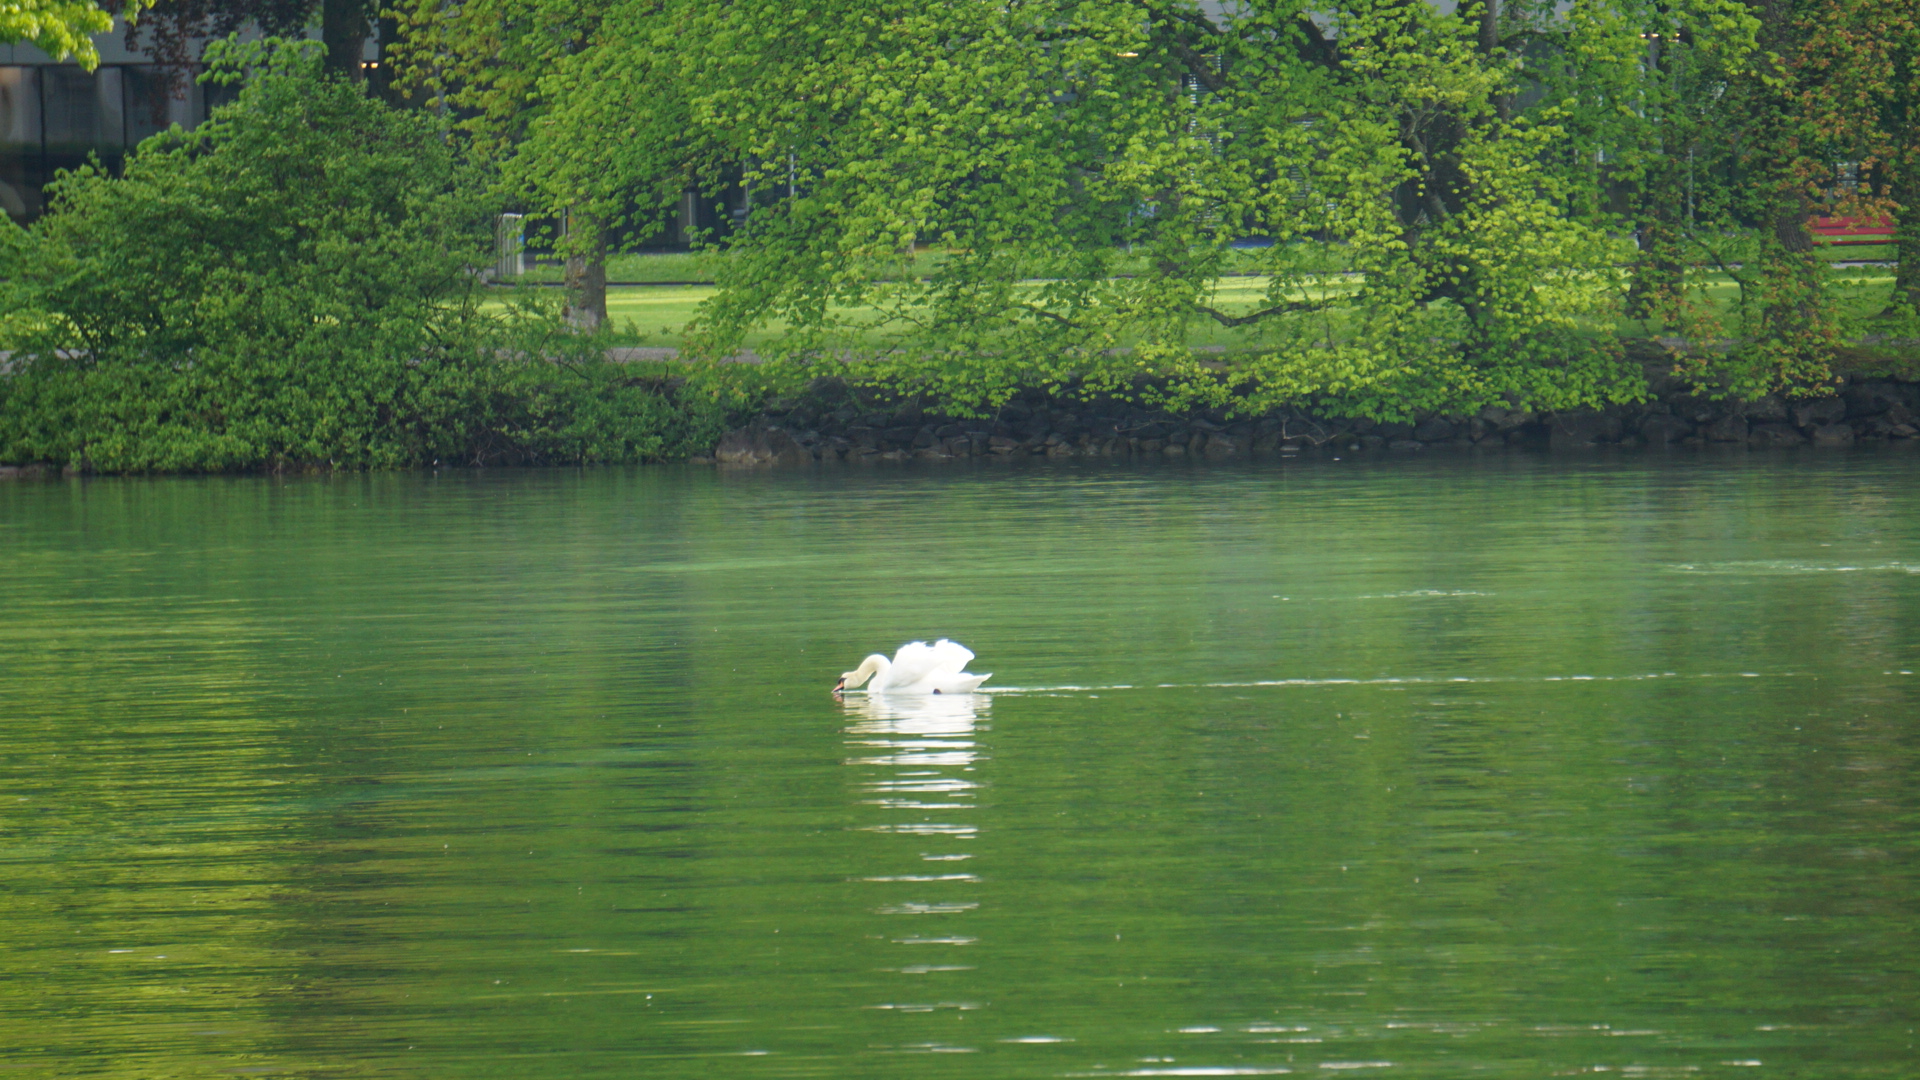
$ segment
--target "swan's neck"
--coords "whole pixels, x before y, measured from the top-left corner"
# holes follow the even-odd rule
[[[883,682],[891,666],[889,659],[881,654],[871,654],[856,671],[857,680],[853,685],[857,686],[866,685],[872,680],[877,679]]]

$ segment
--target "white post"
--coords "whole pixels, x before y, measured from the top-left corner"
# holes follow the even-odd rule
[[[515,213],[504,213],[499,216],[496,229],[496,251],[495,280],[501,280],[518,277],[527,271],[524,229],[524,215]]]

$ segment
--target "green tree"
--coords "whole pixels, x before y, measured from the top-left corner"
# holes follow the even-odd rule
[[[568,0],[472,0],[451,6],[435,0],[397,0],[392,10],[401,37],[389,54],[396,67],[396,87],[428,94],[430,107],[451,114],[471,158],[496,171],[513,157],[535,123],[555,106],[546,75],[588,45],[601,22],[601,7]],[[570,309],[579,324],[594,328],[606,321],[605,264],[611,223],[588,206],[575,213],[567,205],[560,216],[567,226],[557,245],[567,258]]]
[[[50,212],[31,228],[0,227],[0,348],[13,354],[0,380],[0,462],[54,462],[103,471],[199,471],[283,466],[388,467],[439,461],[638,461],[682,454],[719,436],[724,395],[676,392],[663,365],[612,363],[598,340],[573,333],[536,305],[502,311],[487,304],[477,271],[489,260],[491,203],[477,168],[462,161],[434,116],[388,107],[348,78],[323,72],[325,46],[316,42],[226,43],[208,50],[214,77],[244,81],[238,99],[191,133],[176,128],[143,142],[119,177],[93,166],[62,176],[53,186]]]
[[[1837,211],[1862,216],[1888,215],[1895,219],[1898,257],[1894,295],[1884,315],[1911,314],[1920,307],[1920,4],[1910,0],[1822,0],[1812,5],[1798,27],[1803,39],[1794,61],[1796,105],[1806,119],[1812,160],[1805,163],[1806,178],[1818,196],[1833,179],[1828,166],[1836,159],[1853,164],[1864,184],[1837,192]]]
[[[1568,160],[1593,171],[1593,219],[1631,229],[1640,243],[1629,294],[1629,313],[1699,342],[1682,369],[1713,390],[1752,396],[1775,391],[1804,394],[1831,384],[1833,355],[1848,329],[1840,314],[1834,276],[1816,251],[1806,220],[1833,203],[1836,165],[1863,160],[1881,186],[1845,203],[1869,214],[1892,208],[1891,188],[1912,156],[1912,15],[1896,4],[1854,4],[1833,0],[1695,0],[1678,4],[1612,0],[1571,9],[1568,46],[1545,73],[1545,85],[1573,101]],[[1740,290],[1731,321],[1719,318],[1707,289],[1728,277]]]
[[[91,36],[111,31],[116,11],[131,22],[141,9],[151,6],[154,0],[125,0],[117,8],[104,6],[91,0],[4,0],[0,5],[0,43],[26,42],[36,46],[58,61],[71,58],[89,70],[97,66],[100,58]]]
[[[754,335],[787,372],[830,370],[985,406],[1028,384],[1151,389],[1185,401],[1262,406],[1305,399],[1381,417],[1491,403],[1569,409],[1643,394],[1639,368],[1622,360],[1615,332],[1623,314],[1731,350],[1694,349],[1685,368],[1702,384],[1748,395],[1821,386],[1844,327],[1804,223],[1823,195],[1812,180],[1846,141],[1815,130],[1810,12],[1834,4],[1870,38],[1899,23],[1872,4],[1822,0],[1482,0],[1445,11],[1422,0],[1257,0],[1225,9],[1193,0],[1046,0],[1010,7],[840,0],[624,0],[586,14],[558,0],[492,0],[448,10],[419,0],[414,63],[466,113],[476,152],[500,166],[503,191],[577,223],[562,249],[589,262],[620,229],[643,230],[680,191],[743,183],[751,210],[719,263],[720,289],[692,330],[697,350],[725,357]],[[1914,130],[1895,91],[1909,71],[1893,44],[1896,75],[1870,79],[1881,117],[1846,144],[1890,185],[1899,174],[1891,145]],[[1251,310],[1221,302],[1226,273],[1253,267],[1270,283]],[[1729,323],[1708,297],[1716,275],[1731,275],[1741,298]],[[1228,343],[1225,357],[1192,347],[1200,333]],[[1847,71],[1887,68],[1857,49]],[[1268,243],[1256,256],[1232,248],[1248,237]]]
[[[859,376],[915,383],[958,402],[991,403],[1022,383],[1078,381],[1113,390],[1148,374],[1186,399],[1267,403],[1319,395],[1379,416],[1509,397],[1551,407],[1633,395],[1637,381],[1574,323],[1606,306],[1613,247],[1599,230],[1568,216],[1565,179],[1540,164],[1559,134],[1551,109],[1523,116],[1513,108],[1521,68],[1504,49],[1482,47],[1482,25],[1411,0],[1321,7],[1269,1],[1222,14],[1195,3],[1037,3],[1012,8],[750,0],[734,4],[628,3],[607,10],[600,32],[557,63],[547,98],[580,106],[551,114],[552,136],[526,145],[537,172],[574,147],[576,176],[623,140],[652,140],[624,182],[687,173],[716,156],[736,161],[757,207],[732,244],[698,339],[714,355],[736,350],[746,334],[778,322],[788,327],[773,352],[820,366],[860,350]],[[1230,313],[1214,300],[1235,239],[1271,239],[1261,263],[1273,284],[1253,312]],[[609,121],[647,114],[666,86],[685,98],[686,134],[663,156],[658,129]],[[1241,337],[1226,373],[1187,343],[1203,322]],[[1338,243],[1356,278],[1333,280],[1306,238]],[[920,270],[911,252],[929,244],[945,253],[935,268]],[[863,304],[881,312],[879,325],[844,314]]]
[[[1548,19],[1527,40],[1528,76],[1562,109],[1564,138],[1549,157],[1576,193],[1578,214],[1599,226],[1631,233],[1638,249],[1630,274],[1628,312],[1686,333],[1703,329],[1704,268],[1718,270],[1735,259],[1724,243],[1728,231],[1738,228],[1736,198],[1740,177],[1733,160],[1743,111],[1729,91],[1749,67],[1760,23],[1741,0],[1689,0],[1681,3],[1610,0],[1573,5],[1562,24]]]
[[[15,364],[0,414],[0,452],[11,459],[74,462],[111,470],[229,468],[277,460],[387,466],[457,452],[465,411],[473,407],[479,302],[471,272],[486,242],[485,210],[431,119],[386,108],[343,79],[320,77],[321,45],[304,43],[262,50],[221,45],[209,51],[217,65],[252,68],[240,98],[193,132],[162,132],[132,154],[121,179],[93,166],[62,176],[51,188],[52,211],[29,232],[11,229],[5,266]]]

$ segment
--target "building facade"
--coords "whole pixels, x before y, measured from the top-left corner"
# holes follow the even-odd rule
[[[195,69],[181,78],[127,46],[123,27],[94,38],[102,63],[91,73],[72,63],[59,63],[31,44],[0,45],[0,208],[16,221],[29,222],[44,212],[44,189],[59,170],[72,169],[95,157],[110,168],[119,169],[127,152],[144,139],[175,124],[191,129],[206,119],[211,109],[234,96],[233,87],[200,85]],[[377,44],[369,39],[366,59],[377,57]],[[189,53],[197,55],[204,41],[191,44]]]
[[[103,61],[92,73],[72,63],[59,63],[31,45],[0,45],[0,208],[17,221],[29,221],[44,211],[43,189],[58,170],[75,168],[94,156],[117,169],[128,148],[176,123],[189,129],[204,120],[225,89],[204,87],[188,80],[183,87],[168,73],[125,47],[123,33],[112,33],[96,38]]]

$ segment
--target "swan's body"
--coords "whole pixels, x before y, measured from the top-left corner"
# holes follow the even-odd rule
[[[963,670],[975,655],[963,646],[945,638],[930,645],[921,641],[911,642],[899,648],[891,662],[882,654],[869,655],[855,670],[843,674],[835,690],[855,689],[864,686],[871,693],[910,694],[965,694],[976,690],[991,675],[973,675]]]

